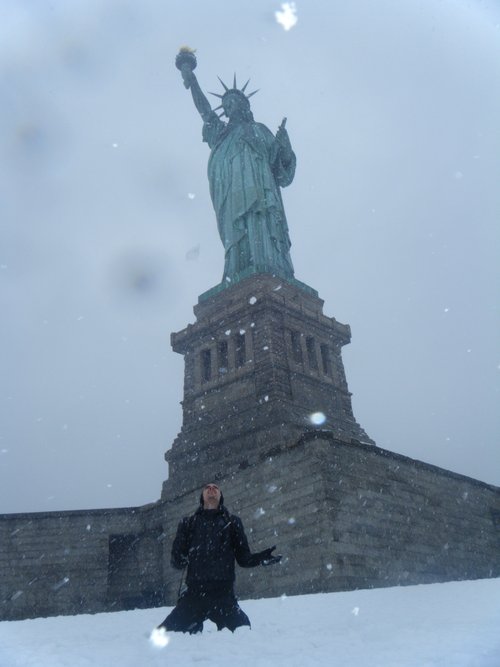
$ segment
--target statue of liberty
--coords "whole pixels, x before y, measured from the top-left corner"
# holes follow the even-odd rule
[[[222,94],[210,93],[220,98],[222,104],[213,110],[201,90],[193,71],[196,66],[196,59],[192,50],[184,47],[177,56],[176,65],[182,74],[185,87],[191,90],[194,103],[203,120],[203,141],[207,142],[211,150],[208,166],[208,176],[212,201],[216,214],[219,233],[225,249],[224,282],[233,283],[253,273],[269,273],[292,279],[294,274],[290,253],[291,244],[280,189],[290,184],[294,177],[296,161],[285,126],[285,118],[275,136],[265,125],[255,122],[250,107],[249,98],[258,91],[245,95],[248,82],[239,90],[235,76],[231,89],[221,80],[224,90]],[[215,113],[222,108],[221,117]]]

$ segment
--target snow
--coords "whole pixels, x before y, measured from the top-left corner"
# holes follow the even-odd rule
[[[326,420],[326,415],[322,412],[315,412],[311,414],[309,418],[310,422],[314,425],[320,425],[324,424]]]
[[[296,7],[294,2],[287,3],[281,4],[281,11],[275,11],[275,16],[277,23],[281,25],[285,31],[288,31],[297,24],[298,18],[296,15]]]
[[[152,609],[102,614],[59,617],[0,623],[0,667],[7,667],[138,667],[216,665],[220,667],[277,667],[281,665],[307,667],[314,665],[342,667],[500,667],[500,579],[448,583],[242,601],[241,605],[252,621],[252,630],[240,628],[233,634],[227,630],[218,633],[212,623],[206,622],[203,634],[193,636],[169,632],[161,647],[150,640],[154,629],[164,618],[170,609]]]

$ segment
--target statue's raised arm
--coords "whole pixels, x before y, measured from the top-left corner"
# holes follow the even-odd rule
[[[193,50],[188,47],[182,47],[179,52],[176,58],[176,66],[181,72],[185,87],[191,90],[194,103],[203,120],[207,121],[212,111],[210,104],[205,96],[202,92],[193,70],[194,70],[197,64],[196,58]]]
[[[224,90],[222,94],[214,93],[220,100],[220,106],[213,110],[201,89],[193,71],[197,64],[193,50],[183,46],[176,59],[176,66],[181,72],[185,87],[191,90],[194,103],[204,122],[203,135],[211,150],[208,166],[210,191],[217,218],[218,229],[225,251],[224,281],[230,284],[256,273],[269,273],[291,279],[294,273],[289,250],[291,244],[280,189],[292,183],[295,174],[296,158],[291,145],[284,119],[275,136],[265,125],[255,122],[251,111],[249,98],[258,91],[246,94],[247,83],[239,90],[234,76],[232,89],[221,80]],[[220,108],[227,119],[225,123],[216,113]]]

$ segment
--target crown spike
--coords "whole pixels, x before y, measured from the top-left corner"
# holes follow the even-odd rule
[[[227,93],[228,89],[229,91],[229,89],[219,76],[217,77]]]
[[[259,92],[260,89],[256,89],[256,90],[246,96],[247,98],[248,99],[254,95],[258,92]]]
[[[233,88],[236,89],[237,89],[236,74],[237,73],[234,73],[233,82]]]
[[[224,98],[223,97],[223,95],[216,93],[208,91],[209,93],[210,94],[219,98],[220,99]]]
[[[247,81],[241,89],[241,92],[245,92],[245,90],[248,85],[250,81],[250,79],[247,80]]]
[[[222,109],[224,108],[222,104],[218,106],[213,109],[213,111],[219,111],[217,110]]]

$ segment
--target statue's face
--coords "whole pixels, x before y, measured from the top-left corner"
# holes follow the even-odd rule
[[[229,118],[236,117],[243,114],[245,107],[245,100],[239,95],[234,94],[230,94],[225,96],[223,102],[223,107],[225,115]]]

